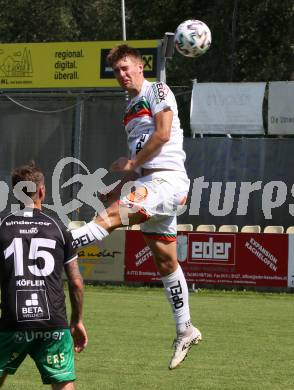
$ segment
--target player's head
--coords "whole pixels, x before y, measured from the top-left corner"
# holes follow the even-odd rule
[[[29,163],[18,167],[14,168],[11,174],[12,185],[14,189],[17,183],[24,182],[31,182],[29,183],[23,183],[20,188],[18,188],[17,192],[19,196],[17,197],[22,199],[21,191],[31,199],[35,206],[40,206],[43,201],[45,197],[45,184],[44,175],[40,168],[36,165],[34,161],[30,161]],[[21,202],[19,202],[26,206],[28,205]]]
[[[136,49],[125,44],[121,44],[116,46],[110,50],[109,54],[107,56],[107,60],[108,64],[112,67],[114,67],[117,62],[122,59],[126,57],[129,57],[138,62],[142,64],[143,64],[143,61],[140,52]]]
[[[115,47],[110,51],[107,57],[108,64],[113,68],[115,76],[123,89],[128,90],[131,94],[136,95],[140,91],[144,78],[143,71],[144,67],[143,60],[139,51],[125,44],[123,44]]]

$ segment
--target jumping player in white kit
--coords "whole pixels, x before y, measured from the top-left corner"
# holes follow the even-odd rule
[[[130,157],[121,157],[111,165],[111,170],[115,172],[121,172],[125,175],[119,186],[103,197],[109,204],[105,212],[95,217],[93,221],[78,229],[72,231],[74,246],[79,247],[104,238],[116,228],[125,225],[140,224],[144,238],[151,251],[162,280],[168,300],[172,308],[176,326],[176,337],[174,341],[174,352],[169,365],[170,370],[176,368],[185,358],[191,346],[197,344],[202,338],[200,331],[192,325],[190,315],[188,299],[188,287],[182,270],[177,259],[176,241],[177,211],[185,204],[190,184],[184,165],[185,155],[183,148],[183,132],[180,125],[175,97],[167,85],[162,82],[151,83],[144,78],[142,57],[136,49],[124,44],[112,49],[107,58],[121,87],[128,92],[132,98],[127,106],[124,121],[130,153]]]

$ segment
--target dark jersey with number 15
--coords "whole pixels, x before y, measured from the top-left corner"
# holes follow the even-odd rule
[[[21,213],[11,214],[4,218],[0,226],[0,268],[1,304],[0,331],[7,331],[31,329],[60,328],[68,326],[65,304],[62,275],[65,264],[75,259],[76,255],[72,246],[70,235],[62,225],[38,209],[31,209]]]

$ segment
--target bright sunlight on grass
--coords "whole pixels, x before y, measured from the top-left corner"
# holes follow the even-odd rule
[[[204,341],[191,349],[186,360],[174,372],[167,369],[172,352],[171,346],[174,335],[174,326],[169,306],[166,302],[163,290],[159,288],[95,287],[87,286],[85,294],[85,311],[84,316],[89,335],[89,344],[87,349],[76,357],[76,362],[78,379],[76,383],[77,389],[90,390],[166,390],[293,390],[294,386],[293,372],[294,366],[293,330],[294,322],[294,296],[290,294],[203,290],[190,294],[190,305],[194,324],[202,331]],[[4,389],[44,389],[32,360],[28,357],[15,376],[9,376]]]

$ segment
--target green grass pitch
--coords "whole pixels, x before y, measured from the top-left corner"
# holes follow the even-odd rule
[[[170,311],[162,288],[135,288],[108,286],[91,287],[87,286],[85,290],[85,303],[84,318],[89,334],[89,345],[83,353],[76,355],[77,377],[76,388],[87,390],[253,390],[294,390],[294,295],[282,293],[264,293],[211,290],[200,290],[196,293],[190,293],[190,303],[193,322],[203,332],[203,342],[191,349],[186,360],[175,370],[169,371],[167,367],[172,353],[171,345],[174,335],[174,326]],[[4,389],[43,389],[37,370],[30,358],[27,358],[16,374],[7,378]]]

